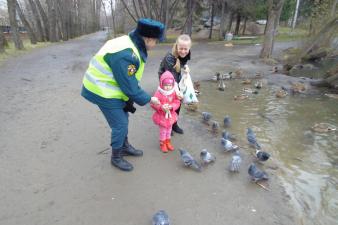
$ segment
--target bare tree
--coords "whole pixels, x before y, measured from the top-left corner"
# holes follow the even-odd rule
[[[240,12],[237,12],[236,19],[236,23],[235,30],[234,34],[237,35],[239,35],[239,31],[241,19],[241,15]]]
[[[58,40],[57,31],[57,27],[56,10],[56,2],[52,0],[47,0],[48,15],[49,21],[49,38],[51,42],[56,42],[60,40]]]
[[[210,26],[209,37],[207,38],[211,39],[212,37],[212,33],[214,21],[215,7],[215,2],[212,0],[211,3],[211,17]]]
[[[137,20],[129,9],[129,8],[125,1],[123,0],[120,1],[123,3],[123,4],[125,8],[130,16],[134,21],[135,22],[137,22]]]
[[[23,43],[20,37],[20,35],[16,18],[16,4],[15,0],[7,0],[8,12],[10,22],[12,37],[13,41],[15,45],[16,49],[20,50],[24,49]]]
[[[49,41],[49,21],[44,9],[43,8],[39,0],[35,0],[36,5],[39,11],[39,13],[41,16],[44,29],[44,39],[48,41]]]
[[[188,15],[185,23],[183,27],[182,32],[188,34],[190,37],[192,34],[193,17],[194,8],[195,4],[195,0],[188,0],[187,3],[187,9]]]
[[[221,3],[222,4],[221,11],[220,25],[219,36],[219,40],[224,40],[225,34],[225,12],[227,4],[226,0],[222,0]]]
[[[4,35],[1,29],[0,36],[0,53],[4,53],[5,52],[6,40]]]
[[[336,9],[338,1],[338,0],[333,0],[331,11],[331,15],[330,13],[331,17],[334,17],[336,14]]]
[[[283,6],[284,2],[284,0],[268,0],[268,18],[266,32],[264,36],[264,40],[262,48],[260,55],[261,58],[270,58],[272,54],[274,39],[276,31],[277,24],[279,20],[280,12]]]
[[[300,0],[296,0],[296,5],[295,9],[294,16],[292,24],[292,30],[294,30],[296,25],[298,15]]]
[[[15,0],[17,12],[18,12],[20,19],[24,25],[27,30],[28,34],[30,38],[31,44],[37,44],[37,39],[35,33],[30,24],[24,15],[24,14],[17,0]]]
[[[30,7],[32,11],[33,16],[35,21],[34,21],[36,25],[36,29],[38,29],[34,32],[36,32],[37,41],[41,42],[45,40],[43,32],[43,30],[39,14],[37,7],[33,0],[28,0]]]

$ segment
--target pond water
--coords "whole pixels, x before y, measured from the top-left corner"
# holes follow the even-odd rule
[[[271,153],[273,159],[280,165],[278,170],[287,193],[290,197],[297,210],[303,224],[329,225],[338,223],[338,131],[333,131],[326,133],[316,133],[310,129],[316,123],[325,122],[338,127],[338,100],[329,98],[324,95],[313,96],[289,95],[284,98],[276,98],[275,93],[277,88],[264,86],[260,89],[258,94],[249,94],[247,99],[239,101],[234,101],[234,95],[240,95],[245,87],[254,89],[253,85],[243,85],[240,80],[226,81],[226,91],[218,91],[216,82],[208,81],[201,81],[199,111],[207,111],[212,113],[214,119],[221,124],[225,115],[229,115],[232,119],[232,125],[228,130],[240,137],[241,146],[246,145],[246,128],[251,127],[256,134],[257,138],[263,149]],[[193,117],[200,121],[200,113],[191,113]]]

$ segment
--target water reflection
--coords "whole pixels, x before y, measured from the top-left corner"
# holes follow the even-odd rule
[[[242,94],[242,88],[251,86],[241,84],[239,80],[226,81],[226,88],[224,92],[217,90],[217,83],[207,81],[201,82],[200,111],[207,111],[213,113],[213,119],[222,122],[225,115],[230,115],[232,119],[232,126],[229,131],[241,137],[240,145],[246,145],[245,131],[247,127],[251,127],[255,132],[260,144],[278,160],[282,165],[280,169],[285,187],[300,215],[304,224],[337,224],[338,218],[338,196],[337,192],[338,186],[338,143],[337,132],[325,133],[315,133],[310,129],[315,123],[324,122],[338,126],[338,101],[324,96],[289,96],[280,99],[275,97],[276,88],[263,87],[258,94],[249,94],[249,98],[241,101],[235,101],[233,96]],[[199,115],[194,115],[199,119]]]

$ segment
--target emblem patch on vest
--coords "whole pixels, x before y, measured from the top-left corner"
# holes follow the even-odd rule
[[[136,66],[132,64],[131,63],[128,67],[128,75],[131,76],[135,74],[136,70]]]

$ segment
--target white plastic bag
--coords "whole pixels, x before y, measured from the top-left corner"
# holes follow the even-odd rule
[[[179,83],[179,85],[180,91],[183,96],[183,103],[188,104],[193,103],[197,103],[198,101],[197,97],[196,96],[192,81],[189,73],[183,73],[183,75]]]

